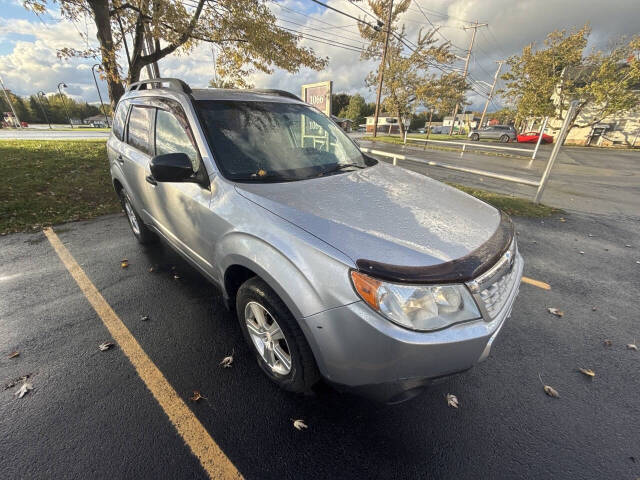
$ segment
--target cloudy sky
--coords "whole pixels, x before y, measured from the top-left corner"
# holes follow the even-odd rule
[[[640,33],[640,8],[637,0],[508,0],[414,0],[409,10],[402,18],[408,32],[408,38],[414,40],[420,28],[430,28],[430,23],[440,26],[441,39],[450,41],[459,57],[465,57],[472,32],[461,28],[476,20],[488,23],[488,28],[479,28],[470,64],[470,73],[477,90],[487,89],[481,82],[491,83],[496,67],[495,62],[521,50],[523,46],[533,41],[541,42],[547,33],[553,30],[590,24],[593,30],[589,48],[606,48],[610,41],[620,36]],[[19,0],[0,0],[0,73],[7,87],[19,95],[28,95],[38,91],[53,92],[61,81],[68,85],[67,93],[92,102],[98,101],[91,73],[93,61],[84,59],[61,60],[56,57],[56,50],[65,47],[86,48],[87,44],[81,34],[89,38],[89,46],[96,46],[95,31],[90,20],[73,23],[59,19],[56,7],[40,18],[26,11]],[[329,58],[328,68],[321,72],[303,70],[295,75],[276,70],[272,75],[256,74],[251,80],[257,88],[281,88],[298,93],[302,84],[333,79],[335,92],[360,93],[373,100],[373,93],[364,84],[364,77],[376,66],[368,62],[360,61],[358,52],[351,48],[328,45],[305,39],[302,43],[313,48],[318,55]],[[280,25],[357,48],[362,46],[355,20],[324,8],[308,0],[281,0],[270,4]],[[172,56],[160,61],[161,75],[182,78],[195,87],[205,87],[214,74],[211,46],[202,45],[187,56]],[[326,0],[331,6],[358,17],[372,20],[347,0]],[[474,108],[481,108],[485,99],[471,91],[469,96]],[[454,66],[461,69],[465,63],[460,59]],[[489,109],[500,107],[499,97]],[[101,91],[106,98],[106,86],[100,83]],[[361,7],[368,11],[366,2],[357,2]]]

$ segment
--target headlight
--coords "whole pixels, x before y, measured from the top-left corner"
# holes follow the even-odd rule
[[[385,282],[356,271],[351,271],[351,277],[355,289],[365,302],[381,314],[391,321],[409,329],[421,331],[428,331],[440,329],[459,322],[482,318],[477,306],[467,287],[461,284],[441,285],[404,285]]]

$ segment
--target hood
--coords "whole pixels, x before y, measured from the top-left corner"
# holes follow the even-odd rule
[[[389,265],[413,267],[437,265],[466,257],[488,242],[497,231],[501,220],[499,211],[467,194],[420,174],[381,163],[361,170],[296,182],[235,184],[239,194],[312,234],[344,253],[354,261],[364,259]]]

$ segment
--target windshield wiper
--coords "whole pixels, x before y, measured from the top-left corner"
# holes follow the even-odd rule
[[[359,163],[347,163],[343,164],[338,164],[336,165],[332,168],[325,170],[319,174],[321,175],[325,175],[325,174],[344,170],[348,168],[355,168],[362,169],[366,168],[366,166],[358,164]]]

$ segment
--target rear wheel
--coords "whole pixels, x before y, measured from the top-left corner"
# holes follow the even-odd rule
[[[508,143],[510,139],[509,140],[509,136],[505,134],[500,137],[500,142],[503,143]]]
[[[245,338],[255,353],[258,364],[268,377],[282,388],[289,391],[300,393],[308,392],[320,377],[313,355],[307,342],[294,317],[282,301],[262,279],[253,277],[240,286],[236,299],[236,309],[239,322]]]
[[[155,242],[157,240],[157,236],[145,225],[139,215],[135,211],[128,195],[124,189],[120,189],[119,195],[123,209],[126,215],[132,231],[137,240],[142,244],[147,244]]]
[[[479,138],[479,134],[475,133],[471,135],[471,140],[474,141],[479,141],[480,137]]]

